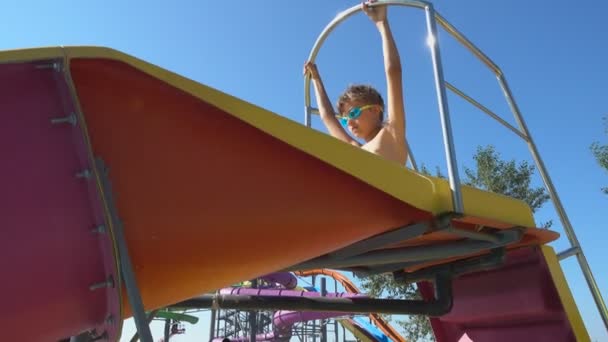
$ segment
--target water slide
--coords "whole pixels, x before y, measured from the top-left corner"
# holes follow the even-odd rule
[[[160,318],[171,319],[175,321],[183,322],[187,322],[191,324],[196,324],[199,320],[200,319],[196,316],[190,315],[177,312],[174,312],[166,310],[160,310],[153,316],[156,318]]]
[[[349,319],[341,319],[339,322],[351,332],[356,338],[362,342],[391,342],[391,340],[381,331],[375,326],[366,321],[361,317],[356,317]]]
[[[338,318],[341,316],[351,316],[347,313],[317,312],[305,312],[283,311],[278,311],[275,315],[274,324],[278,332],[284,336],[289,336],[292,328],[295,323],[321,319]],[[344,318],[337,320],[358,338],[363,341],[378,342],[389,342],[389,338],[385,335],[374,326],[366,322],[358,316],[351,318]],[[312,287],[301,293],[295,293],[296,296],[318,296],[319,292],[317,288]],[[287,283],[287,286],[291,285],[294,280],[297,284],[297,278],[291,273],[282,272],[272,274],[281,274],[283,279],[288,278],[287,275],[291,276],[291,282]],[[355,297],[360,295],[349,290],[350,294],[345,294],[327,293],[328,297],[340,296],[344,297],[349,296]],[[281,295],[287,295],[282,292]]]
[[[292,273],[286,272],[276,272],[265,275],[259,278],[269,284],[265,287],[259,288],[237,287],[225,288],[218,291],[220,295],[269,296],[302,297],[321,297],[321,292],[305,290],[294,290],[297,285],[297,279]],[[300,312],[294,311],[280,310],[274,313],[273,321],[274,331],[270,333],[263,333],[256,335],[256,341],[269,341],[284,340],[290,337],[292,332],[292,328],[296,323],[314,320],[334,318],[348,315],[340,312]],[[344,298],[363,297],[363,295],[351,293],[327,293],[325,297],[332,298],[339,297]],[[232,342],[239,341],[245,342],[249,341],[249,336],[240,337],[230,338]],[[224,340],[224,337],[217,337],[212,342],[220,342]],[[278,284],[281,288],[276,288]]]
[[[5,163],[0,171],[0,224],[4,234],[1,265],[6,277],[0,284],[1,302],[0,327],[6,340],[54,341],[89,330],[110,341],[118,341],[124,319],[134,316],[130,300],[140,301],[147,312],[244,280],[281,270],[335,267],[338,260],[348,267],[372,268],[405,254],[416,262],[392,265],[407,273],[489,254],[493,247],[531,251],[558,238],[558,233],[537,227],[531,210],[523,201],[465,186],[461,189],[465,212],[449,218],[450,230],[431,229],[437,218],[454,210],[448,181],[424,175],[345,143],[289,119],[116,50],[98,47],[52,47],[0,51],[0,156]],[[341,261],[329,255],[382,235],[406,230],[418,233]],[[556,296],[565,324],[576,335],[586,333],[576,319],[577,309],[566,286]],[[334,206],[348,198],[349,216]],[[253,259],[248,257],[252,245],[265,244]],[[492,241],[471,241],[470,236],[490,236]],[[543,295],[531,287],[529,295]]]
[[[315,269],[317,270],[298,271],[293,274],[305,277],[315,275],[323,275],[328,276],[336,280],[350,293],[358,294],[360,291],[353,282],[339,272],[333,270],[323,269]],[[400,334],[387,322],[379,315],[375,314],[370,314],[369,317],[372,322],[387,336],[394,342],[406,342],[405,338]]]

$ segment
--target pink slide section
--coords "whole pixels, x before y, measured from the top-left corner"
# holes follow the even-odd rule
[[[543,254],[539,248],[527,248],[513,251],[508,254],[506,265],[500,269],[470,274],[455,279],[453,287],[454,303],[452,311],[447,315],[436,318],[430,318],[437,342],[467,341],[482,342],[488,341],[497,342],[525,341],[548,342],[556,342],[577,341],[574,329],[569,320]],[[432,297],[432,288],[425,283],[420,285],[424,298]]]
[[[117,272],[110,235],[105,233],[103,211],[95,183],[88,172],[93,167],[87,156],[87,143],[80,131],[80,120],[71,121],[70,114],[78,112],[71,106],[69,90],[62,73],[55,71],[51,63],[4,64],[0,70],[0,99],[3,121],[0,125],[0,154],[3,158],[0,174],[3,180],[0,220],[3,241],[0,265],[3,275],[0,285],[3,312],[8,313],[1,315],[2,341],[53,341],[73,335],[85,327],[95,327],[100,339],[118,340],[118,323],[121,318]]]

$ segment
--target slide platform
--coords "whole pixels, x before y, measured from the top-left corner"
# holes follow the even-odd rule
[[[2,267],[7,277],[0,285],[4,311],[0,321],[7,340],[51,341],[91,329],[113,341],[120,333],[122,319],[133,315],[124,291],[115,232],[120,221],[145,310],[163,307],[227,285],[301,264],[377,235],[433,219],[453,209],[447,181],[420,174],[279,115],[121,52],[101,47],[54,47],[0,52],[0,157],[9,161],[0,171],[2,183],[0,222],[4,233]],[[463,186],[464,215],[450,221],[455,228],[471,232],[497,232],[517,228],[522,238],[507,245],[508,249],[546,244],[559,236],[555,232],[537,228],[530,208],[522,201]],[[389,247],[435,247],[464,238],[444,231],[430,231]],[[407,271],[472,255],[460,255],[403,268]],[[247,257],[252,245],[264,243],[254,259]],[[107,174],[98,168],[100,160],[107,168]]]

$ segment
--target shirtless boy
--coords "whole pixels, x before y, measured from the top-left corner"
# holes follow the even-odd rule
[[[314,84],[320,115],[330,134],[338,139],[362,148],[390,160],[404,165],[408,157],[405,140],[405,115],[402,80],[402,70],[399,55],[387,19],[387,5],[372,7],[368,5],[372,0],[362,4],[362,9],[378,28],[382,41],[387,88],[386,121],[384,121],[385,105],[382,97],[376,89],[366,85],[350,85],[339,98],[337,104],[338,115],[335,114],[316,66],[309,61],[305,66],[305,73],[309,74]],[[343,121],[352,135],[366,142],[362,145],[349,135],[341,125],[339,121]]]

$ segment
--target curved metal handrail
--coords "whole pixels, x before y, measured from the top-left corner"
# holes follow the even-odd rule
[[[498,78],[503,74],[501,69],[473,43],[467,38],[457,29],[435,10],[434,15],[436,21],[449,33],[458,41],[470,50],[470,51],[493,71]],[[341,12],[326,26],[317,39],[314,44],[309,55],[308,60],[314,62],[321,47],[331,32],[341,23],[362,9],[360,5],[356,5]],[[370,5],[373,6],[380,4],[387,5],[397,5],[424,9],[433,5],[429,2],[420,0],[380,0]],[[310,109],[310,78],[306,74],[305,81],[305,106]]]
[[[456,157],[451,126],[443,77],[443,72],[438,44],[436,39],[432,39],[431,48],[435,78],[435,84],[438,98],[447,164],[449,180],[452,195],[453,211],[457,213],[464,213],[464,208],[461,191],[460,179],[456,162]],[[430,37],[437,37],[437,32],[436,25],[437,15],[431,3],[423,0],[379,0],[370,4],[370,6],[389,5],[395,5],[419,8],[425,10],[427,19],[427,28]],[[356,5],[338,14],[324,29],[316,41],[310,53],[308,61],[314,62],[320,48],[327,37],[339,24],[357,12],[362,10],[361,5]],[[310,117],[314,109],[310,105],[310,77],[307,73],[305,76],[305,126],[311,127],[311,122]],[[409,159],[413,166],[417,169],[414,158],[409,145],[407,145]],[[441,22],[449,28],[451,33],[460,34],[457,30],[448,24],[446,20],[442,18]],[[475,47],[470,41],[466,40],[470,46]]]

